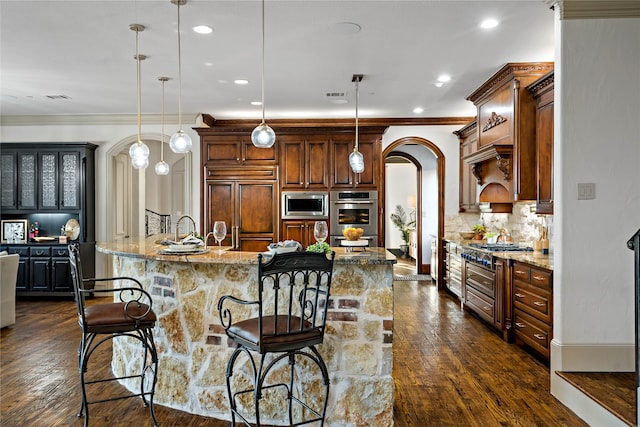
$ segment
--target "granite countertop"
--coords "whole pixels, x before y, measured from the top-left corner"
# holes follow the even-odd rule
[[[232,251],[230,247],[222,247],[222,252],[219,251],[217,246],[206,246],[207,252],[194,254],[162,254],[158,252],[167,247],[158,243],[164,238],[173,239],[173,235],[155,235],[148,237],[121,239],[108,242],[96,242],[96,250],[102,253],[113,255],[161,261],[176,262],[233,264],[257,264],[257,252]],[[362,251],[347,252],[346,248],[338,247],[331,247],[336,254],[335,259],[335,264],[352,265],[362,265],[387,264],[391,265],[397,263],[397,258],[384,248],[372,247]],[[270,253],[264,252],[265,257],[269,257]]]
[[[553,256],[549,254],[544,254],[537,252],[492,252],[491,254],[496,257],[504,259],[508,259],[516,261],[530,264],[534,266],[550,270],[553,270]],[[477,241],[471,240],[449,239],[443,239],[446,241],[453,242],[462,246],[467,246],[471,243],[477,243]]]

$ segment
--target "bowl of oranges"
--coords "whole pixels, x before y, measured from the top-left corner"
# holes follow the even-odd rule
[[[348,227],[350,228],[344,228],[342,231],[343,236],[349,241],[355,241],[360,240],[364,230],[361,228]]]

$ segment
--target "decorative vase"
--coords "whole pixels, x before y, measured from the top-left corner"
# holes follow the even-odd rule
[[[402,257],[408,257],[409,251],[409,246],[405,244],[401,245],[400,244],[400,248],[402,252]]]

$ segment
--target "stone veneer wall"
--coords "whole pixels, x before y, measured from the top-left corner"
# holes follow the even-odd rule
[[[445,230],[444,239],[460,240],[459,231],[471,231],[474,225],[481,222],[486,226],[488,230],[497,231],[504,228],[510,232],[513,242],[524,245],[531,246],[533,241],[537,240],[540,236],[540,226],[547,226],[549,231],[550,249],[552,252],[553,244],[553,215],[539,215],[534,212],[535,208],[535,202],[518,202],[513,204],[513,210],[511,214],[485,213],[459,213],[455,215],[447,215],[445,218]]]
[[[228,358],[232,350],[220,322],[216,304],[221,295],[232,294],[243,299],[254,299],[257,286],[257,265],[176,263],[114,256],[114,275],[138,277],[153,296],[153,307],[159,319],[154,332],[159,355],[159,369],[155,403],[192,413],[229,420],[225,372]],[[331,380],[327,419],[330,426],[393,426],[394,381],[392,377],[393,303],[392,280],[392,265],[335,265],[324,344],[317,346],[327,365]],[[141,350],[137,341],[120,339],[114,343],[112,369],[117,376],[136,371],[135,355]],[[279,424],[273,418],[285,414],[280,404],[267,395],[261,404],[261,421],[270,424]],[[324,389],[314,372],[299,372],[303,383],[320,394]],[[134,391],[138,385],[130,381],[124,385]],[[240,373],[240,383],[248,379]]]

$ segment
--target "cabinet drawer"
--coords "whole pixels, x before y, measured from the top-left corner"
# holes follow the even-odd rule
[[[551,338],[551,328],[538,321],[534,318],[517,309],[514,312],[514,329],[516,337],[520,339],[536,351],[547,358],[549,358],[549,346]]]
[[[32,257],[50,257],[51,255],[51,247],[45,246],[47,247],[30,247],[29,250],[29,255]]]
[[[516,280],[514,283],[514,307],[522,310],[534,316],[548,325],[551,325],[552,314],[551,309],[552,305],[550,292],[544,291],[535,287]]]
[[[479,292],[467,284],[465,292],[465,305],[484,319],[493,324],[494,322],[494,315],[495,307],[494,300]]]
[[[551,287],[551,282],[552,273],[548,271],[544,271],[531,268],[530,271],[530,283],[537,286],[542,287],[546,289]]]
[[[24,247],[10,246],[8,247],[7,248],[7,252],[10,254],[19,254],[21,258],[22,257],[28,257],[29,255],[29,248],[25,246]]]
[[[466,278],[465,282],[467,286],[471,286],[491,298],[495,298],[494,273],[488,270],[483,269],[470,264],[466,264]]]
[[[531,269],[528,267],[518,263],[514,263],[513,270],[513,276],[526,282],[530,282],[530,275]]]
[[[56,257],[67,257],[69,256],[68,247],[64,246],[60,246],[62,247],[52,247],[51,250],[51,256]]]

